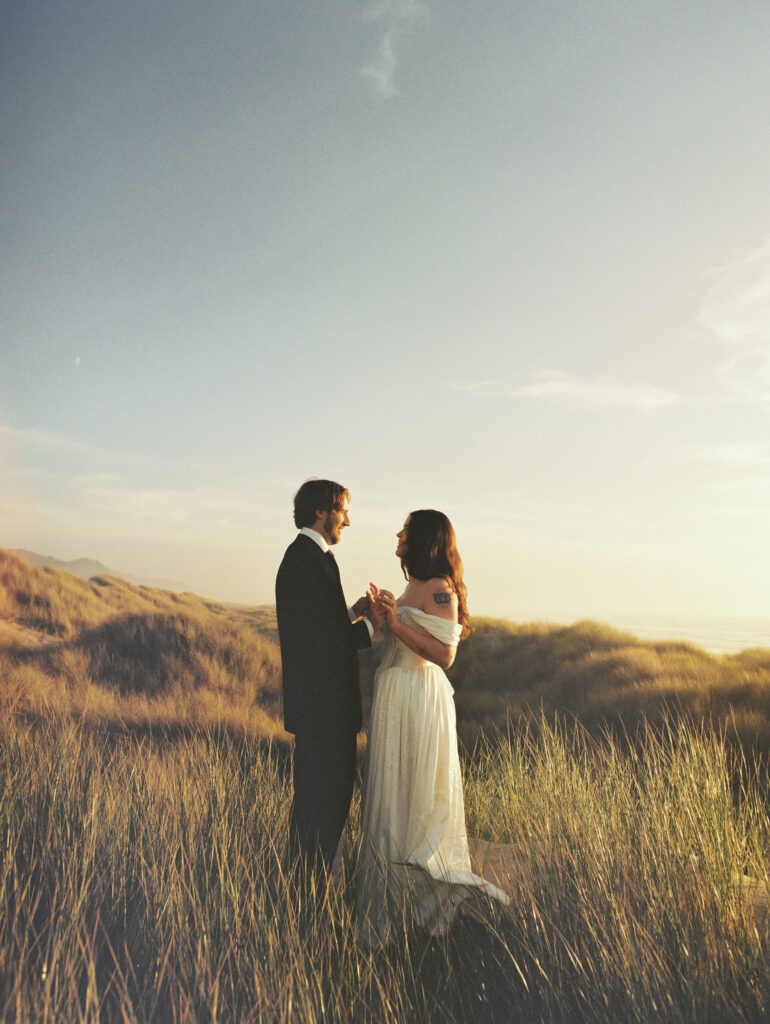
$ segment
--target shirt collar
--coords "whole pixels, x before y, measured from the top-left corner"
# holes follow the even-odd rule
[[[317,543],[321,549],[325,553],[329,551],[329,547],[324,537],[320,533],[309,527],[304,527],[300,529],[300,534],[307,536]]]

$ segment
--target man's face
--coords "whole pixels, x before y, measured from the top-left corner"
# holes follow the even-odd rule
[[[335,545],[340,541],[342,529],[350,525],[349,514],[349,504],[347,499],[343,499],[343,503],[340,508],[323,513],[318,525],[322,534],[327,542],[330,546]]]

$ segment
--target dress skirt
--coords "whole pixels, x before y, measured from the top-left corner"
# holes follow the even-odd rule
[[[358,932],[368,946],[388,941],[392,927],[410,919],[433,934],[441,933],[452,923],[461,902],[480,894],[507,904],[509,898],[499,889],[472,872],[467,838],[452,686],[440,667],[419,657],[389,633],[375,685],[365,765],[362,805],[362,839],[356,890]],[[457,642],[460,627],[419,610],[401,607],[398,612],[446,642]],[[454,631],[447,639],[447,626]]]

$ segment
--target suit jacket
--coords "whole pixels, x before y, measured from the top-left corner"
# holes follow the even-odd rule
[[[284,555],[276,580],[276,607],[282,660],[284,723],[287,732],[311,731],[322,734],[359,731],[362,723],[357,649],[371,645],[369,632],[364,622],[351,623],[335,561],[311,538],[299,533]]]

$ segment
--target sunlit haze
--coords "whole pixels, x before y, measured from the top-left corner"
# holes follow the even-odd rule
[[[332,477],[351,489],[351,523],[337,551],[347,595],[353,601],[370,581],[397,589],[396,533],[411,509],[435,506],[451,516],[465,566],[471,613],[511,618],[652,614],[770,615],[770,4],[692,0],[610,4],[580,0],[319,2],[67,0],[37,4],[4,4],[0,62],[2,270],[0,290],[0,546],[101,561],[115,570],[177,582],[208,597],[246,603],[272,603],[276,566],[293,535],[292,495],[309,476]]]

